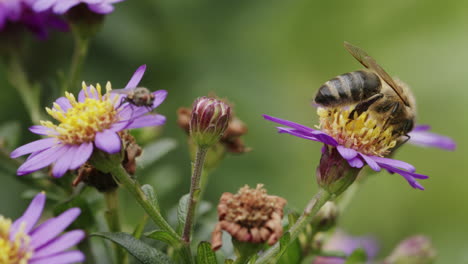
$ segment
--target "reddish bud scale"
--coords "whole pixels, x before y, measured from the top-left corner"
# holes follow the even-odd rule
[[[208,147],[216,143],[221,137],[227,128],[231,113],[230,107],[222,101],[213,98],[201,97],[194,101],[190,123],[190,133],[195,143],[200,146]]]

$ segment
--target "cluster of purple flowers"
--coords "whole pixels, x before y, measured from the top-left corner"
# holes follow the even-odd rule
[[[81,4],[86,5],[91,12],[102,14],[110,14],[114,9],[113,4],[124,0],[5,0],[0,2],[0,32],[8,30],[8,26],[23,25],[30,29],[39,39],[44,39],[48,36],[48,32],[51,28],[67,32],[68,28],[66,21],[60,17],[74,7]]]

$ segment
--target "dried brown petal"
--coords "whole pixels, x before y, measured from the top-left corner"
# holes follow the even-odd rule
[[[212,241],[214,251],[219,248],[219,239],[220,228],[230,233],[232,237],[241,242],[260,243],[268,242],[270,245],[276,242],[282,234],[282,226],[281,222],[283,215],[283,208],[286,204],[286,200],[280,197],[267,195],[266,191],[262,184],[258,184],[256,188],[252,189],[247,186],[242,187],[237,194],[223,193],[217,208],[219,221],[212,236]]]

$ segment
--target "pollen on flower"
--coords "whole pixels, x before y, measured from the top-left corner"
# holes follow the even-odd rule
[[[71,107],[65,110],[59,104],[54,103],[53,108],[46,108],[47,113],[61,123],[56,125],[49,121],[41,121],[42,125],[53,129],[59,134],[55,135],[62,143],[69,144],[80,144],[86,142],[92,142],[95,138],[96,133],[109,128],[114,122],[118,121],[118,113],[114,106],[119,97],[117,96],[110,96],[111,86],[109,81],[106,86],[106,94],[102,95],[100,85],[87,87],[83,81],[83,91],[85,96],[85,100],[81,102],[77,101],[73,94],[66,92],[64,97],[70,102]]]
[[[11,241],[10,238],[11,227],[12,223],[10,219],[5,218],[0,215],[0,264],[14,263],[17,264],[27,264],[29,259],[32,257],[33,253],[32,249],[29,248],[30,238],[24,231],[25,226],[23,223],[20,227],[19,231],[15,235]]]
[[[383,128],[379,121],[374,118],[367,111],[358,116],[350,119],[350,115],[353,109],[331,108],[323,108],[319,107],[317,111],[320,119],[319,129],[331,136],[342,146],[353,149],[367,155],[379,156],[382,157],[388,155],[397,143],[397,139],[393,133],[393,127]]]

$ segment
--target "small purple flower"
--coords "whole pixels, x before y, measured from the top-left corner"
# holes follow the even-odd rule
[[[6,30],[9,25],[20,24],[25,26],[34,33],[36,34],[39,39],[44,39],[48,37],[48,28],[53,28],[62,31],[68,31],[68,24],[56,15],[49,11],[36,11],[32,9],[32,7],[36,0],[4,0],[0,2],[0,32]]]
[[[364,140],[361,142],[354,132],[349,134],[335,135],[341,142],[324,132],[299,124],[286,120],[264,115],[265,119],[288,127],[278,127],[279,133],[287,133],[294,136],[314,141],[318,141],[336,148],[339,153],[348,163],[352,168],[361,168],[366,164],[375,171],[379,171],[384,169],[391,173],[397,173],[403,176],[413,188],[424,190],[424,187],[418,183],[416,179],[426,179],[428,176],[415,173],[415,169],[412,165],[402,161],[378,156],[376,154],[380,153],[387,153],[388,150],[395,146],[395,142],[389,138],[388,141],[384,132],[378,131],[364,131],[360,127],[359,133],[365,132]],[[373,140],[377,144],[383,145],[376,149]],[[377,136],[382,136],[376,141]],[[368,153],[362,153],[364,149]],[[377,153],[373,155],[369,153]],[[340,131],[344,132],[342,128]],[[351,146],[344,146],[349,144]]]
[[[120,2],[125,0],[36,0],[34,6],[33,5],[34,10],[39,11],[43,11],[51,9],[55,14],[63,14],[69,11],[71,8],[80,4],[86,4],[87,6],[92,12],[100,14],[107,14],[111,13],[114,9],[113,4]]]
[[[45,204],[46,196],[43,192],[36,195],[22,216],[12,223],[10,219],[5,218],[0,215],[0,252],[2,252],[0,260],[7,261],[1,263],[15,263],[44,264],[49,263],[64,264],[80,262],[84,261],[85,257],[82,252],[68,249],[76,245],[85,237],[85,233],[81,230],[73,230],[62,234],[63,231],[77,218],[81,212],[79,208],[73,208],[69,209],[58,216],[47,220],[38,226],[36,224],[40,218]]]
[[[354,250],[361,248],[366,252],[368,261],[372,261],[376,257],[378,250],[378,244],[376,240],[372,237],[366,236],[358,237],[354,237],[349,235],[342,231],[338,230],[332,236],[326,243],[323,247],[323,250],[328,251],[340,251],[344,253],[348,256],[351,255]],[[314,258],[313,264],[342,264],[346,262],[343,258],[333,257],[323,257],[322,256]]]
[[[121,141],[118,132],[124,130],[152,126],[158,126],[165,123],[166,118],[162,115],[149,113],[161,104],[167,96],[167,91],[159,90],[152,93],[155,98],[151,107],[146,106],[140,107],[127,103],[123,103],[125,95],[113,93],[109,82],[106,86],[107,94],[101,95],[101,85],[87,87],[83,82],[83,88],[79,94],[77,101],[71,93],[66,93],[66,97],[61,97],[56,100],[52,109],[46,108],[47,112],[61,124],[56,125],[49,121],[42,121],[40,125],[30,127],[30,131],[36,134],[49,136],[49,137],[31,142],[16,149],[10,155],[13,159],[27,154],[31,154],[27,159],[18,169],[17,174],[22,175],[28,174],[53,164],[52,175],[56,177],[61,177],[69,170],[76,170],[88,160],[96,148],[110,154],[121,152]],[[146,69],[146,64],[138,68],[125,88],[130,91],[138,85]]]

